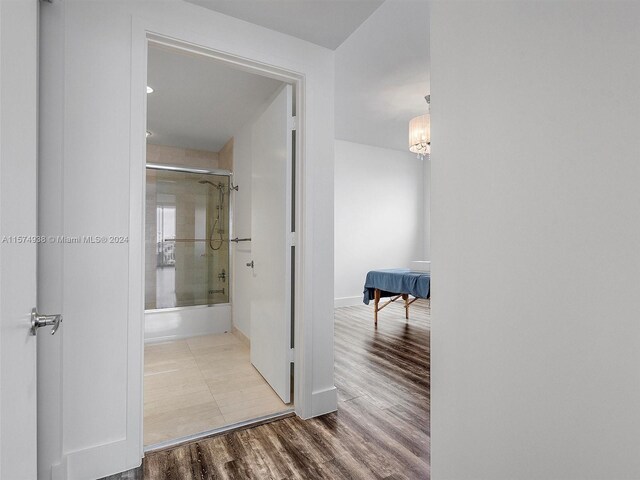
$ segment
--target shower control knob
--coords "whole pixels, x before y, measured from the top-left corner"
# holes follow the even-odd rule
[[[254,268],[254,262],[253,260],[250,262],[246,263],[246,266],[249,267]]]

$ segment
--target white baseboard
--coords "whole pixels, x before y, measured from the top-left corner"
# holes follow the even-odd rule
[[[139,462],[132,464],[128,463],[135,442],[129,441],[125,439],[69,453],[63,456],[61,463],[52,465],[51,478],[55,480],[73,480],[95,478],[101,478],[136,468],[141,464],[142,456]]]
[[[232,325],[232,334],[233,334],[241,340],[246,346],[250,347],[250,339],[239,329],[234,325]]]
[[[362,305],[363,303],[363,294],[358,296],[334,298],[334,307],[337,308],[342,307]]]
[[[337,390],[335,386],[324,390],[318,391],[312,393],[312,417],[314,417],[333,412],[337,410]]]

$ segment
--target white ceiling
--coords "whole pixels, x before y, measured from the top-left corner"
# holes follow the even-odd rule
[[[411,118],[426,113],[427,105],[424,96],[430,92],[429,21],[429,4],[423,0],[387,0],[336,51],[336,91],[335,115],[336,138],[364,144],[408,151],[408,124]]]
[[[341,44],[382,4],[384,0],[185,0],[189,2],[243,20],[323,46],[330,49],[335,49]]]
[[[153,135],[147,139],[150,143],[218,152],[224,145],[258,110],[283,83],[278,81],[238,70],[203,56],[192,55],[150,46],[148,60],[148,83],[155,91],[147,96],[148,109],[147,128]]]
[[[427,111],[424,95],[430,93],[429,22],[429,5],[427,0],[243,0],[187,0],[215,10],[327,46],[341,45],[335,50],[335,135],[337,139],[407,151],[408,120]],[[150,143],[170,145],[216,151],[237,131],[282,83],[223,66],[213,60],[149,48],[149,83],[157,91],[148,96]]]

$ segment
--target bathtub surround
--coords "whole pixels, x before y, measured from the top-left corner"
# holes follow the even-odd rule
[[[203,174],[155,168],[146,168],[147,196],[146,245],[145,342],[155,342],[206,334],[229,332],[231,327],[231,307],[229,303],[229,229],[230,219],[229,196],[229,177],[225,175]]]

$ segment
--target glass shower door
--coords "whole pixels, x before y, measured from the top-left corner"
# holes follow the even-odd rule
[[[229,176],[160,169],[147,167],[146,234],[145,309],[150,310],[201,305],[210,305],[229,302]]]

